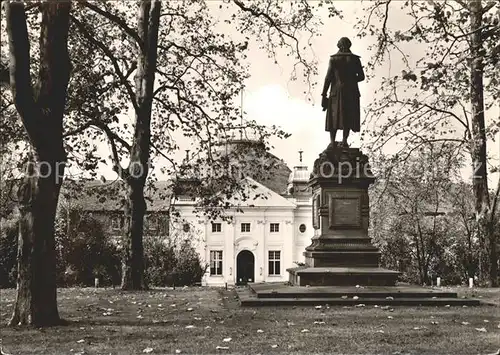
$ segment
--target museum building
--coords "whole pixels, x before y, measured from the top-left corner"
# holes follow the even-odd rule
[[[241,188],[246,192],[247,198],[243,201],[228,201],[232,207],[225,211],[225,216],[230,218],[211,219],[196,211],[197,197],[180,190],[172,191],[171,186],[167,181],[154,182],[155,188],[145,190],[148,209],[145,223],[144,238],[156,236],[179,240],[189,239],[200,255],[202,261],[209,265],[202,280],[202,285],[215,286],[242,284],[249,282],[287,282],[289,277],[286,269],[304,261],[303,253],[306,246],[310,244],[314,231],[312,227],[311,190],[308,186],[309,174],[308,168],[302,163],[301,152],[296,166],[291,169],[282,160],[265,150],[259,140],[244,138],[227,140],[221,145],[222,153],[230,155],[232,151],[238,151],[238,161],[232,165],[238,167],[242,181]],[[123,220],[123,207],[119,202],[120,189],[115,187],[115,192],[110,194],[93,193],[85,198],[78,198],[79,209],[89,212],[104,223],[110,236],[119,244],[122,236]],[[89,187],[94,190],[107,189],[109,185],[94,181]],[[253,162],[257,153],[261,163],[258,167],[247,162]],[[178,217],[170,218],[170,212],[174,208]],[[189,182],[189,174],[183,178]]]
[[[225,153],[237,150],[246,152],[238,158],[243,160],[241,166],[243,188],[247,191],[248,198],[242,202],[230,201],[232,208],[225,214],[231,216],[230,220],[211,220],[197,216],[193,208],[196,201],[186,195],[178,194],[172,203],[182,217],[182,230],[194,237],[196,247],[201,257],[209,266],[202,281],[202,285],[211,285],[240,284],[250,282],[282,282],[288,280],[287,268],[293,267],[304,261],[303,253],[306,246],[310,244],[313,231],[311,213],[311,191],[308,185],[309,173],[300,156],[299,163],[290,170],[282,160],[266,151],[261,168],[272,167],[267,175],[259,174],[255,166],[244,167],[244,162],[252,161],[260,142],[247,139],[230,140],[224,145]],[[179,231],[181,226],[171,226]]]

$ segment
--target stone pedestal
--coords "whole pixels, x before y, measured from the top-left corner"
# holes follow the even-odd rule
[[[310,245],[306,249],[304,253],[306,266],[293,268],[287,270],[290,274],[290,282],[295,285],[321,285],[325,286],[340,285],[370,285],[389,286],[394,285],[400,272],[387,270],[379,267],[380,255],[378,248],[374,246],[368,236],[369,216],[369,205],[368,188],[375,180],[370,169],[367,156],[362,153],[358,148],[329,147],[319,157],[315,162],[309,183],[312,189],[313,199],[312,217],[315,234]]]

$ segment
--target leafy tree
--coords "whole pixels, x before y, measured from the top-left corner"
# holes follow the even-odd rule
[[[465,279],[472,278],[477,275],[480,254],[479,250],[480,246],[475,229],[477,225],[474,220],[474,196],[471,184],[459,183],[452,187],[448,192],[446,198],[452,209],[450,213],[455,223],[450,228],[460,231],[453,243],[453,254],[457,260],[456,265]]]
[[[160,158],[166,162],[163,172],[174,177],[191,168],[197,171],[197,195],[203,196],[202,204],[217,212],[225,210],[224,199],[239,189],[240,179],[231,168],[230,159],[217,153],[219,140],[237,129],[249,128],[255,130],[266,151],[267,138],[274,135],[285,136],[284,132],[274,126],[269,129],[248,121],[244,128],[237,124],[239,110],[234,99],[241,89],[244,80],[248,75],[244,61],[250,35],[262,40],[270,54],[275,56],[278,49],[283,48],[297,60],[297,65],[302,67],[306,80],[314,71],[314,64],[302,57],[297,36],[299,32],[315,33],[312,11],[307,2],[301,0],[288,4],[257,2],[247,5],[239,0],[219,5],[233,8],[235,14],[225,21],[226,25],[234,24],[244,37],[241,41],[230,40],[221,29],[207,1],[140,1],[138,14],[135,19],[128,6],[129,2],[110,2],[99,4],[82,1],[80,11],[73,16],[72,20],[88,47],[93,49],[87,59],[96,64],[86,77],[93,78],[92,91],[85,94],[90,100],[80,102],[80,111],[67,126],[73,132],[82,132],[92,128],[99,128],[90,135],[95,140],[107,139],[111,148],[111,158],[114,169],[127,186],[127,195],[124,205],[126,216],[123,257],[122,289],[141,289],[147,287],[144,281],[143,238],[143,222],[146,211],[144,188],[147,183],[155,181],[153,161]],[[173,156],[179,148],[175,140],[182,135],[193,141],[192,156],[181,164]],[[72,147],[91,162],[97,162],[95,149],[90,144]],[[130,107],[134,115],[133,124],[127,123],[124,117]],[[211,171],[200,171],[199,166],[211,166]],[[129,79],[135,72],[135,88]],[[281,13],[285,5],[291,11],[287,14]]]
[[[56,324],[60,321],[56,302],[56,289],[54,224],[59,192],[64,174],[66,154],[63,142],[63,126],[62,122],[66,99],[66,93],[70,72],[70,63],[67,46],[71,2],[44,2],[40,4],[41,19],[39,37],[39,58],[36,85],[33,85],[31,71],[30,38],[25,6],[23,2],[10,2],[3,2],[9,45],[9,83],[12,99],[29,141],[29,145],[32,151],[31,163],[27,165],[26,174],[18,193],[20,211],[19,228],[17,295],[11,325],[30,324],[40,326]]]
[[[445,215],[452,209],[447,198],[447,193],[453,185],[452,177],[457,176],[460,165],[460,161],[453,157],[454,151],[452,144],[434,145],[421,147],[415,151],[416,156],[411,157],[403,163],[394,166],[392,161],[381,158],[378,162],[378,169],[382,170],[382,176],[375,189],[376,194],[373,212],[373,221],[372,234],[375,240],[382,248],[387,266],[394,267],[411,274],[414,266],[417,273],[419,282],[429,284],[438,271],[443,269],[445,251],[449,249],[458,234],[450,234],[450,225],[456,223]]]
[[[369,69],[377,69],[387,58],[393,63],[402,63],[406,68],[400,74],[385,76],[368,109],[367,123],[374,123],[377,127],[371,131],[370,148],[376,151],[384,148],[388,142],[399,142],[403,148],[396,155],[403,160],[420,146],[432,142],[456,142],[461,152],[469,155],[473,172],[472,182],[475,201],[476,232],[480,245],[480,278],[489,279],[491,285],[497,285],[497,241],[494,230],[498,200],[498,191],[492,195],[488,187],[488,142],[493,142],[500,129],[500,117],[495,117],[493,108],[500,98],[500,80],[498,66],[500,51],[500,28],[498,16],[500,5],[497,1],[435,1],[425,2],[410,0],[404,2],[387,0],[370,2],[366,6],[365,15],[358,23],[361,37],[369,35],[376,37],[375,56],[369,65]],[[404,18],[405,27],[392,23],[396,17],[400,20]],[[422,56],[416,60],[409,54],[422,51]],[[500,181],[496,191],[500,190]]]

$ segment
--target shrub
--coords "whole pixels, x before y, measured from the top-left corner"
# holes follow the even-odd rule
[[[17,269],[17,256],[18,234],[18,225],[17,221],[5,219],[1,221],[0,236],[0,287],[5,288],[16,287]]]
[[[202,264],[199,256],[189,240],[183,241],[180,247],[167,243],[162,237],[149,237],[144,240],[145,262],[146,271],[145,274],[146,282],[151,286],[157,286],[161,287],[168,286],[178,286],[193,285],[199,283],[206,269]]]
[[[116,246],[112,244],[101,222],[87,214],[84,213],[73,218],[71,222],[72,225],[68,230],[66,218],[59,219],[56,224],[57,264],[58,282],[59,286],[68,286],[77,285],[90,286],[94,285],[94,278],[99,277],[101,285],[109,285],[119,283],[120,279],[120,260],[119,253]]]
[[[147,284],[151,286],[164,286],[172,283],[172,274],[176,261],[175,248],[166,244],[162,238],[156,237],[148,237],[144,239],[145,278]]]
[[[175,280],[175,284],[181,286],[188,285],[188,286],[200,283],[202,278],[206,271],[208,265],[202,265],[199,255],[193,247],[189,240],[185,240],[182,244],[177,255],[176,265],[174,270]]]

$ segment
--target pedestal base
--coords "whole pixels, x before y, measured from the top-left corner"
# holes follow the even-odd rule
[[[353,286],[357,285],[366,286],[394,286],[400,273],[396,271],[389,270],[377,267],[299,267],[287,269],[289,276],[289,281],[293,286]]]
[[[357,148],[339,147],[329,146],[319,157],[315,162],[309,183],[312,189],[312,195],[313,209],[312,214],[315,233],[304,253],[306,266],[288,269],[290,284],[298,286],[395,286],[400,272],[380,268],[380,251],[371,241],[368,235],[369,217],[369,201],[368,188],[375,180],[368,163],[368,157]]]

